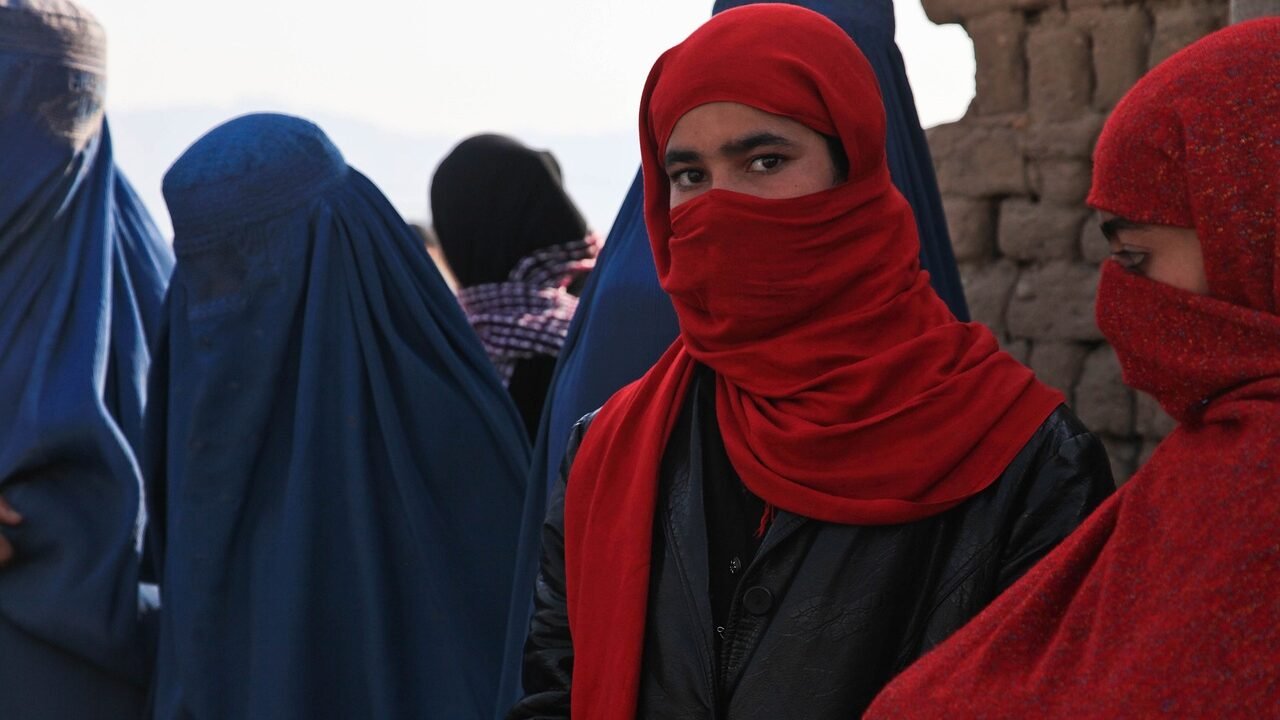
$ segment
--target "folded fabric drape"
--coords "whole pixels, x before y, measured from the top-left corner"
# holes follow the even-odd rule
[[[1126,384],[1153,395],[1179,424],[1135,475],[1066,540],[972,622],[890,684],[867,714],[870,718],[997,717],[1270,717],[1280,708],[1280,475],[1280,265],[1280,194],[1280,19],[1250,21],[1212,34],[1174,55],[1145,76],[1117,106],[1098,140],[1090,205],[1136,223],[1195,228],[1202,250],[1209,295],[1199,295],[1128,272],[1112,261],[1104,267],[1097,300],[1098,324],[1117,352]]]
[[[838,26],[817,13],[781,3],[740,7],[716,16],[655,62],[640,102],[640,139],[645,188],[645,217],[660,283],[673,299],[681,334],[654,367],[605,402],[579,448],[564,496],[565,589],[575,658],[572,703],[577,716],[623,718],[634,712],[643,650],[659,467],[697,364],[715,371],[717,418],[728,457],[744,486],[771,506],[820,521],[856,525],[886,525],[917,521],[947,511],[992,485],[1063,398],[1005,352],[985,325],[957,321],[920,270],[916,228],[909,206],[890,181],[876,79],[866,59]],[[850,164],[847,180],[820,192],[779,200],[712,188],[672,208],[665,158],[676,123],[697,107],[714,102],[738,103],[797,122],[841,142]]]
[[[519,417],[455,299],[414,233],[372,183],[351,167],[320,130],[306,121],[281,115],[250,115],[217,127],[185,152],[165,176],[164,190],[174,223],[177,264],[153,376],[148,432],[148,483],[164,607],[155,695],[157,718],[350,718],[487,717],[496,692],[528,447]]]
[[[519,664],[530,611],[530,599],[537,568],[537,550],[547,493],[559,470],[571,427],[585,414],[600,407],[614,392],[642,375],[662,354],[679,333],[674,310],[658,283],[642,214],[643,194],[638,173],[612,225],[605,247],[583,291],[553,379],[537,440],[522,522],[521,547],[504,674],[503,697],[510,704],[519,694]],[[875,73],[886,111],[886,154],[892,180],[912,207],[919,237],[921,266],[929,273],[929,281],[959,320],[969,317],[951,245],[927,141],[920,126],[901,54],[893,40],[895,29],[892,0],[792,0],[794,4],[817,11],[840,25],[862,50]],[[717,0],[714,13],[760,0]]]
[[[138,457],[151,338],[156,334],[173,257],[132,188],[116,166],[102,103],[106,80],[103,32],[95,20],[73,3],[47,0],[0,5],[0,493],[25,516],[22,525],[1,530],[16,547],[14,563],[0,571],[0,718],[138,718],[145,700],[147,656],[139,614],[139,546],[143,515]]]

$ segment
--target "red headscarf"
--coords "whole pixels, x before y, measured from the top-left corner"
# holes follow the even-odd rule
[[[1280,19],[1249,22],[1215,33],[1169,59],[1143,79],[1117,107],[1097,146],[1091,205],[1138,222],[1196,228],[1203,249],[1210,296],[1199,296],[1128,273],[1108,262],[1098,294],[1098,321],[1122,361],[1126,383],[1152,394],[1181,422],[1139,473],[1067,540],[969,625],[888,686],[867,717],[1274,717],[1280,710],[1280,337],[1280,252]]]
[[[1062,399],[999,347],[985,326],[957,322],[919,269],[916,227],[908,205],[891,184],[886,162],[884,110],[872,68],[843,31],[818,13],[777,3],[722,12],[656,62],[643,93],[640,125],[648,227],[660,281],[672,298],[682,330],[679,338],[644,378],[618,392],[601,410],[577,455],[568,485],[565,512],[567,601],[575,654],[572,706],[575,717],[632,717],[639,678],[659,463],[697,361],[715,369],[719,426],[732,465],[750,490],[775,507],[823,521],[850,524],[907,523],[943,512],[989,487]],[[842,141],[850,161],[849,181],[828,190],[795,199],[770,200],[714,189],[670,211],[663,159],[667,138],[679,118],[697,106],[716,101],[737,102],[792,119]]]
[[[919,246],[909,205],[892,186],[884,153],[884,109],[872,69],[841,28],[811,10],[780,4],[747,6],[720,14],[656,61],[641,101],[640,137],[645,183],[645,211],[660,281],[675,305],[682,333],[649,373],[613,396],[596,417],[573,465],[563,512],[568,610],[574,653],[572,715],[594,719],[635,715],[659,463],[697,361],[717,371],[717,414],[728,456],[746,487],[772,505],[813,519],[850,524],[909,523],[952,508],[990,485],[1062,399],[997,346],[996,338],[981,325],[957,323],[919,268]],[[687,111],[714,101],[738,102],[791,119],[842,141],[850,161],[849,181],[810,196],[771,201],[715,189],[670,211],[663,157],[670,130]]]

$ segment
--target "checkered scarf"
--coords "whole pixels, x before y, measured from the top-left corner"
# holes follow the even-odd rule
[[[579,300],[566,290],[573,281],[593,268],[602,242],[598,235],[591,233],[582,239],[541,249],[523,258],[510,273],[506,281],[472,286],[458,291],[459,302],[504,382],[509,384],[517,361],[541,355],[557,356],[562,346]]]

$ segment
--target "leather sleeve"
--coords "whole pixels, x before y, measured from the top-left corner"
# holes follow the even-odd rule
[[[1100,439],[1089,431],[1064,405],[1056,410],[1037,433],[1043,445],[1026,471],[1029,475],[1025,480],[1025,494],[1020,513],[1013,518],[1001,561],[997,589],[1002,592],[1073,531],[1116,489],[1108,457]]]
[[[534,586],[534,610],[523,653],[523,675],[524,697],[507,713],[508,720],[570,718],[570,694],[574,655],[568,620],[565,587],[564,536],[564,496],[570,468],[594,412],[579,421],[571,431],[564,461],[547,506],[547,514],[542,527],[540,570]]]

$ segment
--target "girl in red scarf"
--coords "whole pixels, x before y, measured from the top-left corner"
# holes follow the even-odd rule
[[[641,133],[647,223],[660,281],[673,300],[682,334],[651,371],[578,426],[568,479],[551,501],[524,678],[527,695],[510,717],[733,717],[854,717],[896,671],[961,625],[1080,522],[1111,488],[1111,478],[1101,446],[1061,404],[1063,399],[1002,350],[985,326],[957,322],[919,269],[916,231],[909,207],[891,184],[886,164],[884,112],[872,70],[842,29],[814,12],[787,5],[756,5],[723,12],[657,61],[642,96]]]
[[[1142,470],[1069,539],[965,629],[890,685],[867,715],[876,718],[991,717],[1276,717],[1280,710],[1280,352],[1280,214],[1280,19],[1245,23],[1211,35],[1174,56],[1146,76],[1117,107],[1098,143],[1090,204],[1110,218],[1116,261],[1105,265],[1096,305],[1099,325],[1117,350],[1127,384],[1154,396],[1179,424]],[[1203,258],[1182,259],[1182,236],[1193,231]]]

